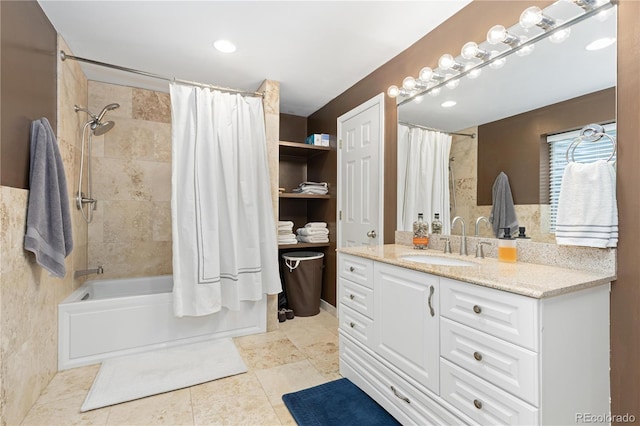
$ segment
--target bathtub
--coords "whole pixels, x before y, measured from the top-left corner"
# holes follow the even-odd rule
[[[229,337],[266,332],[266,297],[257,302],[241,301],[241,310],[236,312],[224,308],[219,312],[208,316],[176,318],[173,314],[172,293],[172,275],[124,279],[90,280],[67,297],[58,307],[58,338],[59,346],[58,369],[62,370],[100,362],[108,358],[219,337]]]

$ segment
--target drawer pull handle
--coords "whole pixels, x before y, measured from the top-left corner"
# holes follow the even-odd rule
[[[355,270],[355,269],[352,265],[350,268],[349,266],[349,271],[352,272],[356,271]]]
[[[478,361],[481,361],[482,359],[482,354],[481,354],[478,352],[474,352],[473,354],[474,358]]]
[[[349,296],[351,300],[352,300],[356,297],[352,294],[349,295],[351,296]]]
[[[390,388],[396,397],[404,401],[409,404],[410,404],[410,402],[409,398],[406,397],[399,393],[396,388],[392,385],[391,384]]]
[[[354,328],[356,324],[354,322],[350,322],[349,324],[351,328]]]
[[[478,409],[482,409],[482,402],[477,399],[476,398],[473,402],[474,406]]]
[[[435,316],[435,312],[432,303],[432,299],[434,292],[434,285],[430,286],[430,291],[428,299],[428,304],[430,312],[430,314],[433,318]]]
[[[473,310],[476,314],[480,314],[482,311],[480,307],[481,306],[475,305],[473,306]]]

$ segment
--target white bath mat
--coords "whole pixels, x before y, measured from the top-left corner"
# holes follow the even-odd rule
[[[231,338],[206,341],[111,359],[104,361],[81,408],[81,412],[87,411],[195,385],[221,378],[246,372],[247,369]]]

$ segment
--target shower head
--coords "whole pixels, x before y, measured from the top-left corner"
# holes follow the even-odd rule
[[[113,103],[106,105],[100,113],[97,118],[97,120],[99,123],[107,112],[115,109],[120,107],[121,106],[117,103]]]
[[[99,136],[106,133],[114,127],[115,123],[114,121],[108,121],[104,122],[100,122],[92,124],[91,127],[95,136]]]

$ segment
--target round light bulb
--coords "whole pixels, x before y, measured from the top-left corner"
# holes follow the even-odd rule
[[[416,82],[414,78],[410,76],[407,76],[403,81],[403,88],[410,91],[411,90],[413,90],[416,86]]]
[[[438,62],[439,67],[446,70],[450,69],[454,66],[455,62],[455,61],[452,55],[448,54],[443,54],[440,58]]]
[[[541,22],[543,18],[543,14],[541,9],[536,6],[531,6],[523,11],[520,17],[519,22],[522,27],[526,29],[532,28]]]
[[[420,70],[419,77],[419,79],[426,82],[427,81],[431,80],[431,79],[434,74],[433,70],[429,67],[425,67]]]
[[[493,69],[499,69],[503,67],[505,65],[506,61],[506,57],[503,57],[490,63],[489,66]],[[493,58],[499,55],[501,53],[497,51],[492,51],[491,53],[491,57]]]
[[[477,53],[479,49],[477,43],[473,42],[468,42],[463,45],[463,46],[461,50],[461,56],[465,59],[471,59],[475,58]]]
[[[528,55],[532,53],[535,47],[535,45],[534,44],[530,44],[516,51],[516,55],[523,57]],[[520,39],[522,43],[526,42],[529,38],[525,36],[521,36]]]
[[[571,30],[570,28],[564,28],[564,29],[554,32],[550,37],[549,35],[549,40],[553,43],[561,43],[566,40],[570,36]]]
[[[395,85],[393,85],[389,87],[387,91],[388,96],[392,98],[396,98],[399,94],[400,93],[400,89]]]
[[[506,28],[501,25],[495,25],[488,31],[487,36],[487,42],[490,44],[498,44],[502,42],[506,39],[507,33]]]

